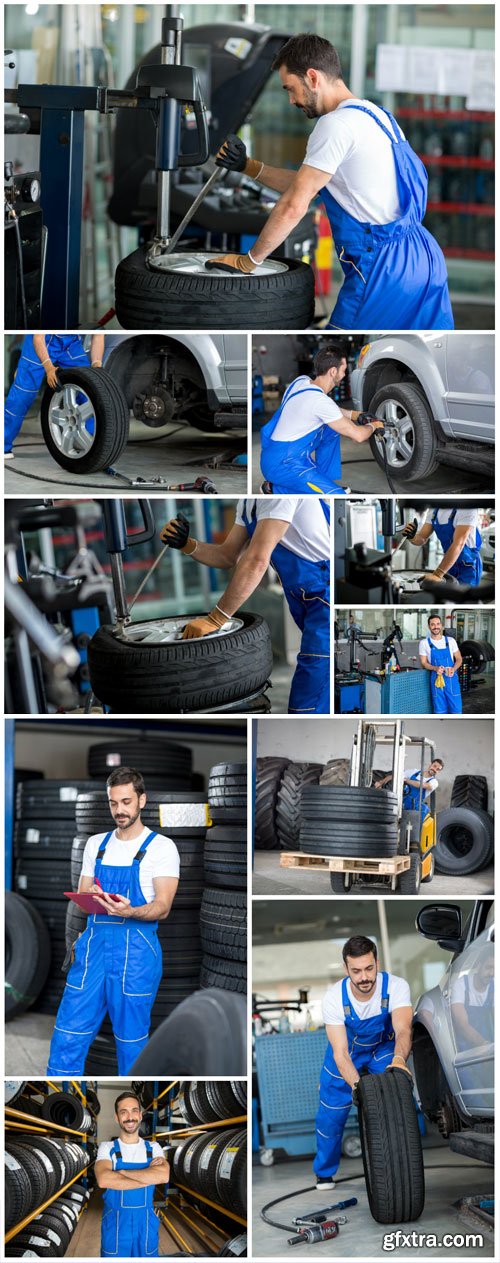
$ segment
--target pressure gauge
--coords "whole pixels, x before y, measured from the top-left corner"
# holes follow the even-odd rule
[[[27,177],[23,182],[21,186],[21,192],[22,200],[26,202],[37,203],[40,198],[40,194],[41,190],[40,185],[40,181],[35,177]]]

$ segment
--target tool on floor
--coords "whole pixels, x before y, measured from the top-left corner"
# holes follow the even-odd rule
[[[161,476],[154,476],[148,479],[141,476],[131,478],[110,466],[104,472],[111,477],[121,478],[129,486],[144,489],[151,487],[159,488],[168,492],[187,491],[193,491],[208,494],[218,494],[214,483],[209,479],[200,475],[193,483],[170,484]]]
[[[194,216],[199,207],[214,185],[222,173],[222,168],[216,168],[202,187],[164,249],[163,254],[169,254],[173,251],[185,228]]]
[[[347,1222],[346,1216],[341,1216],[336,1219],[328,1220],[321,1224],[316,1224],[302,1227],[297,1234],[287,1239],[287,1245],[292,1246],[314,1243],[334,1238],[339,1234],[339,1225]]]
[[[308,1214],[304,1213],[302,1216],[293,1218],[292,1223],[297,1226],[325,1222],[332,1211],[343,1210],[347,1208],[358,1204],[358,1197],[353,1197],[328,1206],[322,1209],[314,1211]]]

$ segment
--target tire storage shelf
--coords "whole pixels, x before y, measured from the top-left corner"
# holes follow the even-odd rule
[[[5,1119],[5,1258],[18,1257],[26,1254],[36,1257],[64,1256],[90,1197],[88,1182],[96,1151],[94,1142],[95,1120],[93,1112],[88,1106],[95,1095],[84,1086],[81,1096],[62,1090],[47,1091],[47,1083],[18,1083],[9,1091],[13,1081],[7,1081]]]
[[[226,1080],[222,1081],[198,1080],[182,1083],[172,1128],[165,1137],[158,1133],[159,1140],[170,1142],[171,1181],[169,1197],[174,1205],[181,1199],[188,1207],[199,1208],[212,1224],[231,1234],[222,1253],[233,1255],[246,1253],[247,1206],[246,1201],[247,1173],[247,1141],[246,1082],[242,1080]]]

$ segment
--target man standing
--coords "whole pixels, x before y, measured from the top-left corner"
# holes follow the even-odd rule
[[[162,954],[157,935],[158,921],[168,917],[177,888],[179,876],[179,855],[173,840],[144,828],[140,814],[147,801],[143,777],[134,768],[120,767],[113,771],[107,781],[109,807],[117,829],[89,838],[84,852],[79,891],[93,893],[103,912],[90,914],[86,929],[74,944],[74,955],[57,1015],[50,1050],[47,1073],[52,1076],[78,1076],[83,1074],[87,1052],[108,1012],[116,1042],[119,1074],[126,1075],[148,1041],[151,1011],[162,975]]]
[[[366,937],[357,934],[346,941],[342,953],[347,977],[328,988],[323,1001],[323,1016],[329,1041],[320,1078],[320,1101],[316,1121],[317,1154],[314,1163],[317,1190],[321,1191],[335,1188],[334,1178],[340,1161],[343,1132],[352,1104],[356,1102],[356,1089],[361,1073],[379,1074],[396,1068],[411,1074],[406,1065],[411,1049],[412,1007],[408,983],[402,978],[378,970],[376,943]]]
[[[479,515],[477,508],[438,508],[427,511],[425,520],[420,527],[416,519],[406,525],[401,533],[415,546],[420,547],[426,543],[434,532],[442,547],[444,555],[434,571],[425,576],[427,580],[441,582],[448,575],[456,579],[459,583],[477,587],[481,578],[483,567],[480,551],[482,541],[478,523]]]
[[[183,632],[184,640],[209,635],[220,630],[255,591],[271,564],[280,578],[292,617],[302,633],[300,649],[291,688],[288,708],[290,713],[330,714],[330,567],[329,506],[320,498],[266,497],[238,500],[234,525],[221,545],[207,544],[190,536],[188,520],[181,514],[166,524],[160,532],[162,542],[181,551],[203,565],[235,571],[219,601],[205,617],[190,619]]]
[[[462,699],[457,673],[462,663],[462,656],[455,639],[447,634],[444,630],[441,618],[437,615],[431,614],[428,619],[429,636],[420,640],[419,651],[420,661],[423,668],[431,673],[430,683],[432,704],[434,713],[443,714],[462,714]]]
[[[284,393],[280,407],[261,430],[261,469],[264,476],[270,483],[272,491],[279,493],[296,493],[307,492],[344,494],[344,489],[338,485],[342,475],[340,438],[343,434],[357,443],[367,442],[376,430],[383,432],[384,422],[371,414],[343,410],[329,397],[331,392],[344,378],[347,365],[345,352],[340,343],[333,343],[320,349],[315,356],[313,377],[301,376],[295,379]]]
[[[26,416],[37,395],[44,378],[48,386],[54,389],[57,385],[57,368],[91,367],[101,368],[104,351],[104,334],[94,334],[91,339],[90,355],[84,350],[83,335],[33,334],[25,337],[14,380],[5,403],[4,450],[5,459],[12,459],[14,455],[12,448]]]
[[[140,1138],[139,1129],[143,1116],[139,1098],[132,1092],[125,1091],[115,1100],[115,1112],[119,1129],[118,1138],[100,1144],[95,1165],[95,1174],[98,1186],[103,1189],[104,1210],[101,1232],[101,1257],[143,1258],[158,1255],[159,1223],[153,1208],[155,1186],[168,1183],[170,1167],[159,1144]]]
[[[313,34],[298,34],[287,41],[273,62],[291,104],[317,122],[307,146],[305,160],[298,172],[270,167],[247,156],[244,144],[235,136],[228,137],[217,156],[217,164],[231,170],[240,170],[282,194],[253,247],[246,255],[227,254],[206,264],[207,268],[223,265],[232,270],[249,274],[279,247],[305,215],[312,199],[321,193],[344,278],[328,327],[346,329],[442,330],[454,328],[445,261],[437,242],[422,224],[426,210],[428,181],[425,168],[391,114],[372,102],[355,98],[344,83],[338,53],[328,40]]]

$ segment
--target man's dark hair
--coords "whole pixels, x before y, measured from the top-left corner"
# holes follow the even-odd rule
[[[314,357],[313,362],[313,378],[323,375],[330,369],[334,367],[339,368],[343,359],[347,360],[347,354],[346,349],[340,341],[336,341],[328,344],[328,346],[321,347]]]
[[[351,937],[344,945],[342,952],[344,963],[347,964],[347,957],[353,958],[360,957],[369,953],[373,953],[375,960],[377,960],[377,948],[376,943],[364,936],[360,935],[356,935]]]
[[[117,786],[131,783],[138,796],[144,795],[146,791],[143,777],[136,769],[128,767],[122,766],[115,769],[108,777],[106,783],[107,788],[111,788]]]
[[[431,760],[432,763],[437,763],[440,765],[441,769],[444,769],[444,763],[442,759],[438,757]]]
[[[428,618],[427,621],[429,627],[432,620],[437,618],[442,624],[442,620],[441,616],[437,613],[431,613]]]
[[[137,1102],[142,1111],[142,1104],[139,1097],[132,1091],[125,1091],[118,1096],[115,1101],[114,1106],[115,1114],[117,1113],[119,1104],[126,1099],[132,1099]]]
[[[303,33],[292,37],[285,43],[276,56],[272,64],[272,69],[277,70],[284,65],[291,74],[295,74],[303,79],[308,69],[315,69],[321,71],[330,78],[335,80],[343,78],[340,60],[338,53],[334,46],[326,39],[313,33]]]

